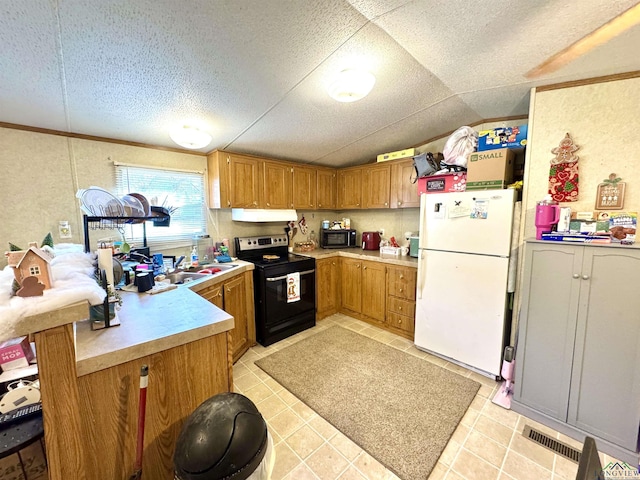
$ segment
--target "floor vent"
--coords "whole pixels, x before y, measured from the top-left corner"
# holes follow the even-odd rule
[[[558,441],[541,432],[534,429],[527,425],[525,425],[523,432],[523,436],[548,449],[559,455],[560,455],[574,462],[579,463],[581,452],[578,450],[564,443]]]

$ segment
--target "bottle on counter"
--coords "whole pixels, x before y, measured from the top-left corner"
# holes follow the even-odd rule
[[[198,256],[197,246],[194,245],[191,254],[191,267],[196,267],[199,265]]]

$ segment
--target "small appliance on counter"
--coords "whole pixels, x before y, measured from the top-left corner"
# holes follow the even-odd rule
[[[378,231],[372,232],[362,232],[362,250],[378,250],[380,247],[381,237]]]
[[[320,230],[320,246],[323,248],[341,248],[356,247],[356,230],[350,229],[323,229]]]
[[[413,237],[409,237],[409,256],[417,258],[419,255],[419,236],[411,236]]]
[[[552,232],[554,227],[560,221],[560,208],[558,204],[551,200],[551,196],[549,194],[544,200],[537,202],[535,215],[536,237],[538,240],[542,239],[542,234]]]

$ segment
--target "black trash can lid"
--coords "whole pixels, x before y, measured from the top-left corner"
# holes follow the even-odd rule
[[[176,477],[181,480],[220,480],[224,479],[245,480],[254,472],[264,457],[267,446],[267,425],[253,402],[243,395],[235,393],[223,393],[214,396],[202,403],[189,417],[183,426],[177,441],[174,462]]]

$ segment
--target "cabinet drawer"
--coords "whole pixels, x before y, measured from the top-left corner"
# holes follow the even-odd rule
[[[416,270],[407,268],[396,268],[390,267],[388,270],[388,294],[392,296],[404,298],[410,300],[415,300],[416,288]]]
[[[400,329],[412,334],[414,333],[414,318],[408,316],[396,314],[397,313],[387,312],[387,324],[392,327]]]
[[[394,313],[406,316],[413,318],[415,314],[415,302],[395,297],[388,297],[388,311]]]

